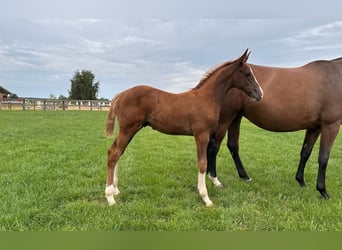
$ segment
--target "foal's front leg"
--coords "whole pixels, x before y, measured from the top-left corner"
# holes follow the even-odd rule
[[[206,181],[207,159],[207,147],[209,140],[209,135],[204,135],[200,136],[196,136],[195,138],[197,147],[198,167],[199,170],[198,175],[198,190],[201,197],[207,207],[213,206],[213,204],[208,195],[208,193],[206,185]]]

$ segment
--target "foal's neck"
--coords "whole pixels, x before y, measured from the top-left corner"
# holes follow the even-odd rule
[[[200,87],[197,91],[201,92],[204,97],[205,95],[207,99],[214,100],[216,104],[217,105],[221,105],[223,102],[226,95],[229,90],[230,89],[234,87],[233,84],[232,80],[231,80],[234,73],[230,66],[226,66],[226,67],[216,72],[206,80],[208,81]]]

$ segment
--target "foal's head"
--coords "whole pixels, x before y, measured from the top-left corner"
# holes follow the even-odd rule
[[[219,74],[217,79],[220,84],[227,84],[228,81],[231,87],[234,87],[240,89],[246,93],[250,97],[254,100],[259,101],[263,95],[263,91],[260,86],[251,68],[247,63],[248,58],[250,53],[247,49],[241,57],[235,60],[229,65],[223,68]]]

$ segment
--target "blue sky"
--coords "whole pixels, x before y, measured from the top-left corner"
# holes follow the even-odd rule
[[[88,4],[83,9],[86,13],[79,16],[77,9],[59,14],[49,11],[52,8],[58,9],[61,5],[42,7],[44,11],[34,14],[30,12],[4,16],[0,23],[0,85],[20,96],[27,97],[49,97],[51,93],[56,96],[63,95],[67,96],[71,78],[76,70],[91,70],[100,82],[99,97],[111,98],[117,93],[134,85],[147,84],[172,92],[182,92],[196,85],[205,71],[219,63],[238,57],[247,47],[252,51],[249,61],[256,64],[291,67],[301,65],[316,59],[330,59],[342,56],[342,21],[335,17],[334,11],[342,6],[335,6],[325,18],[316,15],[317,8],[313,9],[307,17],[297,18],[297,11],[287,15],[285,6],[271,6],[267,13],[245,15],[252,12],[253,6],[243,14],[236,14],[229,18],[219,16],[223,8],[217,9],[217,15],[205,16],[205,3],[201,9],[204,15],[189,17],[186,13],[181,4],[161,6],[151,5],[160,10],[153,17],[153,12],[140,16],[135,14],[140,7],[146,9],[146,5],[133,8],[126,6],[119,8],[114,4],[120,1],[112,1],[110,6],[121,14],[113,17],[107,15],[105,11],[100,15],[90,15],[90,11],[95,5]],[[181,14],[169,15],[167,8],[179,10]],[[273,17],[277,14],[285,16],[283,18]],[[229,7],[225,0],[223,7]],[[304,4],[301,9],[308,10]],[[62,7],[68,5],[62,1]],[[237,11],[244,9],[238,6]],[[283,13],[279,8],[285,8]]]

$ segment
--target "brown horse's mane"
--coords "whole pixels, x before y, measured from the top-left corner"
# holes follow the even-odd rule
[[[196,90],[203,86],[207,79],[216,72],[221,69],[231,64],[237,60],[232,60],[234,61],[228,61],[213,67],[214,68],[209,69],[204,75],[198,84],[198,85],[193,88],[192,89],[192,90]]]
[[[318,60],[310,62],[307,64],[305,65],[310,65],[320,63],[333,62],[337,62],[341,60],[342,60],[342,57],[337,58],[328,60]]]
[[[342,57],[337,58],[330,61],[337,61],[342,60]]]

